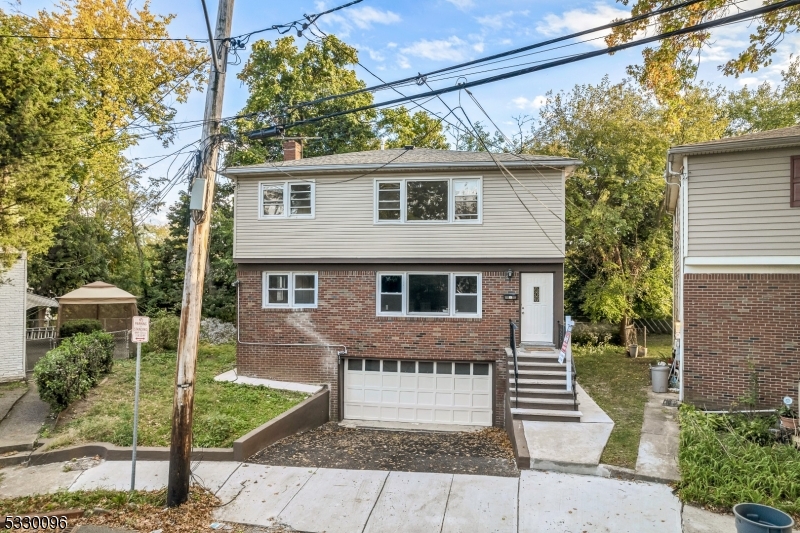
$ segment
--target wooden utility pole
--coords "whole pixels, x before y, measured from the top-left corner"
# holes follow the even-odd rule
[[[201,149],[201,164],[192,187],[193,208],[190,219],[185,276],[177,354],[177,364],[174,396],[167,501],[168,506],[178,506],[188,499],[190,480],[190,458],[192,446],[192,427],[195,378],[205,272],[212,210],[219,145],[220,121],[222,107],[228,46],[223,40],[230,37],[234,0],[219,0],[216,28],[211,48],[219,55],[212,63],[206,100]]]

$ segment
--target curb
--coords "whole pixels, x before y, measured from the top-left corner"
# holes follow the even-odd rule
[[[318,427],[329,420],[329,391],[326,387],[297,405],[236,440],[231,448],[194,448],[190,456],[193,461],[237,461],[242,462],[261,449],[290,435]],[[34,466],[67,461],[84,457],[99,457],[107,461],[129,461],[132,457],[132,448],[118,446],[108,443],[87,443],[56,450],[35,451],[0,457],[0,468],[25,464]],[[162,461],[170,459],[170,447],[137,447],[137,460],[148,461]]]

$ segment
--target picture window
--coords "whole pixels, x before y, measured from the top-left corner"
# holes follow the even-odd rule
[[[405,179],[376,181],[375,196],[375,223],[480,223],[482,206],[482,180],[478,178],[451,178],[447,179]]]

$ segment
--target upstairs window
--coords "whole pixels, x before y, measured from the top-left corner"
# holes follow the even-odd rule
[[[314,218],[314,203],[315,183],[308,181],[299,182],[260,182],[260,206],[259,219],[285,218]]]
[[[414,179],[382,180],[376,181],[375,206],[375,223],[480,223],[482,207],[482,180],[478,178],[450,178],[446,179]]]
[[[481,317],[481,276],[477,273],[425,273],[410,272],[406,273],[378,273],[377,315],[418,316]]]
[[[267,272],[263,272],[263,285],[262,306],[266,308],[317,308],[317,273]]]

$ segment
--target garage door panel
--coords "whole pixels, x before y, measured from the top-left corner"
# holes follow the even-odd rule
[[[415,375],[401,375],[400,382],[400,388],[405,389],[417,389],[417,379]]]
[[[490,391],[490,382],[488,378],[474,378],[473,382],[473,386],[472,391]]]
[[[383,390],[381,396],[381,403],[386,404],[399,404],[399,392],[394,390]]]
[[[348,359],[345,364],[344,387],[344,418],[383,421],[419,422],[490,426],[492,422],[491,367],[487,363],[463,364],[419,362],[410,365],[399,366],[396,360],[368,360],[368,364],[364,364],[364,360]],[[414,372],[398,372],[404,368]],[[489,366],[489,375],[484,374]]]
[[[472,407],[472,398],[471,394],[463,393],[455,393],[453,396],[453,402],[454,406],[461,407]]]
[[[453,405],[453,394],[446,392],[436,392],[436,406],[445,406],[449,407]]]
[[[447,377],[436,377],[436,390],[453,390],[453,378]]]
[[[434,405],[435,393],[426,391],[419,391],[417,394],[417,405]]]
[[[473,382],[474,378],[470,377],[460,377],[454,379],[454,389],[457,391],[471,391],[473,386],[472,382]]]
[[[435,379],[431,376],[419,376],[418,381],[417,388],[421,390],[435,390],[435,384],[436,386]]]

